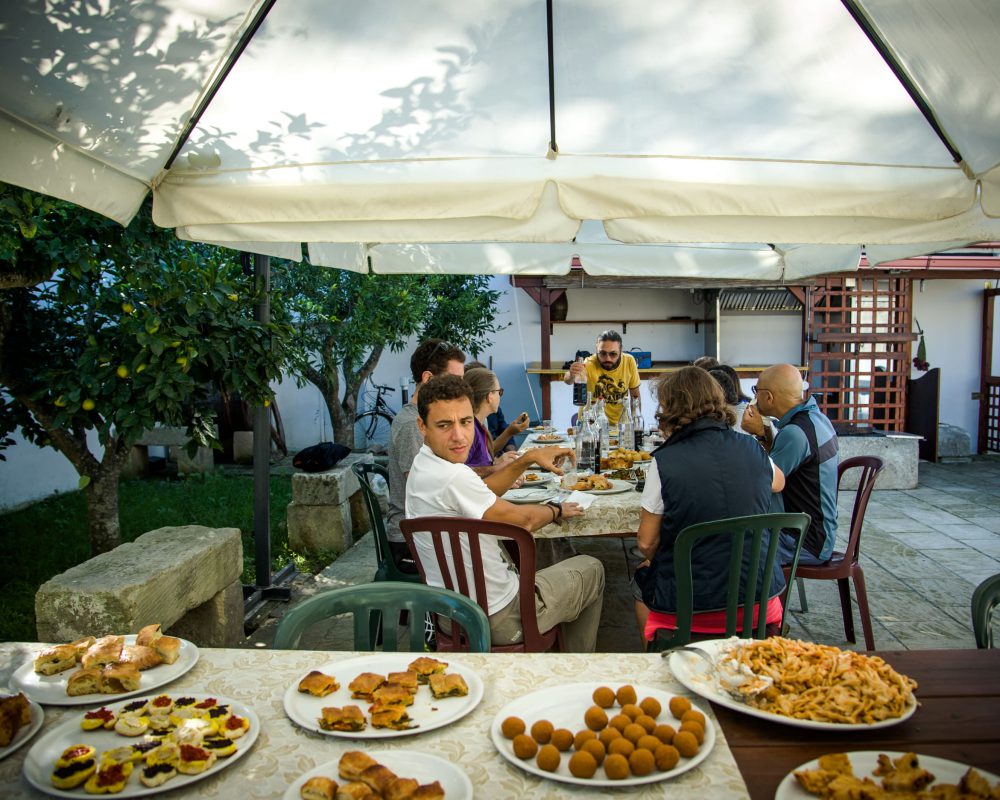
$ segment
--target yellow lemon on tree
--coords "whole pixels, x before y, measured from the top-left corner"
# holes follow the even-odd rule
[[[66,406],[67,402],[64,396],[61,395],[55,399],[54,404],[57,407],[61,408]]]
[[[235,302],[239,299],[237,294],[233,293],[228,295],[227,294],[228,300],[229,299],[234,302]]]
[[[178,364],[183,367],[187,365],[188,361],[187,357],[183,356],[178,357],[174,361]]]
[[[82,409],[86,411],[91,411],[95,409],[96,405],[95,401],[88,398],[83,401],[81,405]]]
[[[179,340],[175,340],[171,342],[170,347],[172,348],[176,348],[180,347],[181,343],[181,341]]]
[[[146,369],[148,365],[145,363],[141,363],[136,369],[137,374],[140,373]]]
[[[263,407],[267,408],[268,407],[270,406],[271,402],[269,399],[264,399],[263,403]]]
[[[128,367],[123,364],[118,366],[116,373],[118,377],[124,379],[128,377],[130,373]]]
[[[121,307],[123,312],[127,314],[131,314],[136,310],[133,304],[127,302],[123,302]]]

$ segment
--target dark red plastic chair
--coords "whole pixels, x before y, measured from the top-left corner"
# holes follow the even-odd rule
[[[867,650],[875,650],[863,569],[859,562],[860,540],[866,508],[877,477],[885,465],[883,460],[875,456],[859,456],[842,460],[838,466],[838,491],[844,475],[849,469],[862,468],[853,506],[848,544],[844,552],[835,552],[827,563],[818,566],[799,563],[796,572],[797,579],[835,580],[838,582],[846,639],[853,644],[856,640],[850,592],[849,579],[853,581]],[[788,578],[788,570],[784,569],[786,582]]]
[[[417,564],[421,577],[426,581],[426,570],[414,545],[413,537],[415,533],[430,533],[436,558],[447,588],[477,601],[487,616],[499,610],[488,608],[483,567],[481,538],[489,536],[499,537],[503,546],[512,541],[516,551],[511,558],[518,567],[519,581],[519,594],[523,639],[518,643],[492,646],[492,652],[544,652],[551,649],[562,650],[560,625],[542,633],[538,627],[535,602],[536,551],[534,538],[530,532],[516,525],[477,519],[446,517],[423,517],[400,521],[400,528]],[[461,643],[453,642],[450,635],[439,629],[436,634],[438,651],[462,650]],[[461,537],[468,537],[474,586],[470,588],[463,550],[460,546]],[[453,558],[454,570],[448,567]]]

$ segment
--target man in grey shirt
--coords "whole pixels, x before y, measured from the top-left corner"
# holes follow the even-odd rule
[[[388,459],[389,489],[389,511],[387,521],[387,533],[390,549],[397,565],[402,571],[415,574],[417,569],[399,528],[399,523],[405,515],[406,480],[414,458],[425,441],[417,426],[418,415],[416,402],[421,386],[432,377],[445,374],[464,376],[465,353],[450,343],[440,339],[428,339],[421,343],[411,356],[411,370],[416,387],[410,401],[396,415],[391,426]]]

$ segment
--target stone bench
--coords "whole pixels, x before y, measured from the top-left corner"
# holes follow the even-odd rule
[[[147,473],[149,460],[148,447],[159,446],[167,448],[171,459],[175,460],[179,474],[205,473],[214,470],[214,457],[212,449],[199,447],[193,457],[187,454],[186,446],[190,438],[183,427],[157,426],[143,432],[142,436],[134,443],[127,462],[122,471],[122,478],[135,478]]]
[[[919,458],[918,447],[921,437],[916,435],[903,433],[888,433],[884,435],[838,436],[839,458],[842,461],[850,457],[871,455],[881,457],[885,465],[876,482],[875,490],[909,489],[918,488],[918,466]],[[846,474],[841,489],[856,489],[858,480],[858,470]]]
[[[343,552],[352,546],[355,540],[366,532],[370,527],[358,480],[350,467],[356,462],[372,463],[374,456],[370,453],[351,453],[331,470],[313,473],[298,472],[292,475],[292,501],[287,507],[289,547],[296,552],[317,553],[324,551]]]
[[[240,579],[243,567],[241,534],[238,528],[215,529],[193,526],[159,528],[76,566],[44,583],[38,590],[35,601],[38,641],[65,642],[87,635],[136,633],[143,626],[158,621],[169,634],[190,640],[199,646],[230,647],[243,643],[243,597]]]

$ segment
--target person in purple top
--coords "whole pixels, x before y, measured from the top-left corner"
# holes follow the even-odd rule
[[[500,386],[495,373],[485,368],[476,367],[466,371],[464,378],[472,390],[475,419],[473,441],[465,463],[476,471],[482,477],[491,474],[495,469],[516,458],[515,453],[503,453],[503,447],[512,433],[527,426],[526,418],[522,427],[517,420],[496,440],[491,436],[486,419],[498,409],[503,390]],[[502,454],[496,457],[497,452]]]

